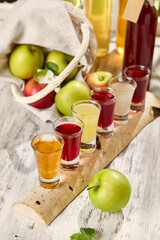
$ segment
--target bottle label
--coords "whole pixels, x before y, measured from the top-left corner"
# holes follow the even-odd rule
[[[124,18],[132,22],[137,23],[139,16],[145,0],[128,0],[128,1],[125,8],[123,15],[123,19]]]

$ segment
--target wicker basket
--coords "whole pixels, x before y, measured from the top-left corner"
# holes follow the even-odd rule
[[[87,73],[90,69],[94,62],[96,57],[97,48],[97,44],[95,36],[93,30],[92,26],[85,16],[83,10],[76,8],[71,4],[67,2],[64,2],[65,7],[71,19],[75,29],[78,37],[81,43],[81,45],[76,55],[73,59],[68,65],[57,77],[54,82],[53,82],[48,85],[43,89],[34,95],[33,96],[25,97],[23,94],[23,89],[20,88],[17,84],[13,83],[12,82],[11,89],[14,96],[17,101],[22,103],[29,104],[37,101],[44,97],[52,91],[59,85],[63,82],[63,81],[71,72],[80,61],[83,56],[85,56],[87,61],[87,66],[84,66],[82,71],[83,73]]]

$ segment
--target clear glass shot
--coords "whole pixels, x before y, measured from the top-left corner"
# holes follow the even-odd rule
[[[114,121],[114,111],[117,94],[116,90],[110,87],[103,87],[99,88],[96,88],[90,91],[90,97],[101,105],[101,110],[98,123],[97,131],[97,135],[101,136],[102,137],[109,137],[113,135]]]
[[[39,177],[40,185],[45,188],[53,188],[59,184],[60,178],[60,168],[61,158],[64,142],[61,136],[58,135],[53,133],[42,133],[33,138],[31,145],[33,149],[35,156],[37,164]]]
[[[84,126],[83,122],[79,119],[75,117],[70,116],[66,116],[64,117],[59,118],[53,123],[53,127],[54,131],[62,137],[64,141],[64,145],[62,155],[61,164],[61,168],[65,170],[74,170],[78,167],[79,163],[79,155],[80,149],[81,137]]]
[[[73,116],[74,116],[82,120],[84,124],[84,129],[82,135],[80,148],[82,152],[86,152],[87,153],[92,152],[95,150],[96,146],[96,136],[98,121],[101,108],[100,104],[95,101],[89,100],[83,100],[76,102],[71,106]]]
[[[124,75],[127,77],[131,77],[135,80],[137,84],[137,88],[136,88],[132,99],[131,110],[136,111],[134,112],[140,111],[144,111],[145,105],[145,99],[147,88],[148,82],[150,78],[150,69],[144,66],[140,65],[133,65],[124,69]]]
[[[115,122],[120,124],[124,124],[128,123],[128,117],[129,115],[132,98],[137,85],[133,78],[129,78],[125,76],[116,76],[109,81],[109,86],[113,87],[117,92],[117,98],[115,106],[114,117]]]

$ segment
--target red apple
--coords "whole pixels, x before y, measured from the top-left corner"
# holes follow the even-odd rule
[[[39,83],[39,78],[35,78],[34,80],[33,78],[29,80],[26,84],[24,88],[24,95],[27,96],[31,96],[35,94],[44,88],[49,84],[45,83]],[[33,103],[29,104],[30,105],[37,108],[41,109],[50,107],[54,102],[55,98],[55,94],[56,94],[54,90],[47,95],[41,99]]]
[[[109,72],[103,71],[96,71],[98,72],[94,72],[90,74],[86,77],[86,82],[90,89],[92,89],[102,87],[108,86],[108,84],[109,80],[114,76]]]

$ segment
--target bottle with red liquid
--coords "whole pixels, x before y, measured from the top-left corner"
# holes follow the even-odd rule
[[[154,6],[151,6],[149,2],[145,0],[139,17],[137,23],[134,23],[130,21],[127,21],[126,35],[125,42],[125,47],[123,65],[123,69],[124,69],[129,66],[134,65],[142,65],[149,68],[151,71],[152,67],[152,62],[154,50],[155,40],[156,35],[157,23],[158,16],[157,11]],[[148,83],[147,90],[149,90],[150,80]]]

